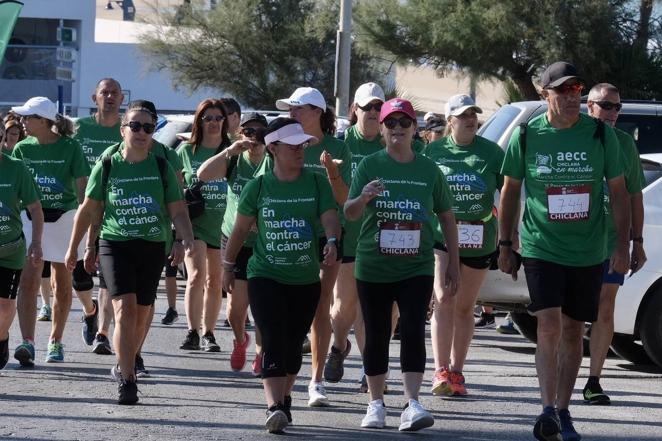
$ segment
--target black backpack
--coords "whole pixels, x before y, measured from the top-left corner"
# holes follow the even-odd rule
[[[199,180],[196,183],[184,189],[184,196],[188,211],[189,217],[192,220],[202,215],[205,210],[205,200],[201,190],[206,183],[206,182]],[[226,179],[230,176],[238,161],[238,155],[229,160],[226,170]],[[214,155],[215,156],[223,150],[224,146],[223,145],[218,147]]]

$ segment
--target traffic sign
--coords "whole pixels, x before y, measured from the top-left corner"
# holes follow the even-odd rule
[[[67,27],[57,27],[56,38],[58,42],[62,42],[71,43],[76,41],[77,32],[75,28]]]
[[[65,67],[56,67],[56,78],[57,80],[68,81],[75,81],[75,73],[73,68]]]
[[[75,48],[67,47],[58,47],[56,50],[56,60],[64,62],[75,62],[77,59],[77,51]]]

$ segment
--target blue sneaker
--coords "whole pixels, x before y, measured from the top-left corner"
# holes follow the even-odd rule
[[[27,341],[22,341],[24,342],[15,349],[14,358],[19,361],[21,367],[34,367],[35,351],[33,344],[32,344]]]
[[[533,433],[535,438],[540,441],[563,441],[560,434],[561,429],[559,419],[556,410],[553,406],[546,406],[543,411],[538,417],[534,426]]]
[[[99,306],[97,300],[92,299],[93,303],[95,307],[95,311],[93,315],[87,317],[83,312],[82,320],[83,324],[82,329],[82,334],[83,340],[87,346],[91,346],[94,344],[95,338],[98,331],[98,324]]]
[[[48,344],[48,353],[45,361],[48,363],[57,362],[64,362],[64,354],[63,343],[54,341]]]
[[[568,409],[560,409],[558,413],[560,422],[561,430],[561,434],[563,441],[581,441],[581,436],[577,432],[574,427],[571,416]]]

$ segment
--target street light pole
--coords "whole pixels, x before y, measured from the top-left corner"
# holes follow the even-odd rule
[[[351,57],[352,7],[352,0],[341,0],[339,28],[337,32],[336,46],[336,62],[334,92],[336,99],[336,113],[340,116],[347,116],[349,108],[350,63]]]

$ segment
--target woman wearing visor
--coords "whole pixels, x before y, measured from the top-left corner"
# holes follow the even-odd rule
[[[228,240],[224,260],[224,288],[232,294],[234,288],[237,257],[254,224],[257,224],[257,237],[247,269],[249,303],[257,326],[262,333],[263,356],[262,376],[268,410],[266,424],[268,432],[281,432],[291,420],[291,391],[302,362],[301,346],[312,322],[320,300],[320,260],[323,267],[336,264],[337,244],[340,228],[335,201],[328,181],[323,177],[304,168],[305,159],[304,150],[310,142],[318,142],[317,138],[304,132],[302,125],[292,118],[277,118],[269,124],[265,136],[267,152],[274,160],[273,170],[248,182],[241,193],[234,228]],[[318,226],[323,228],[326,243],[320,256],[318,245]]]

